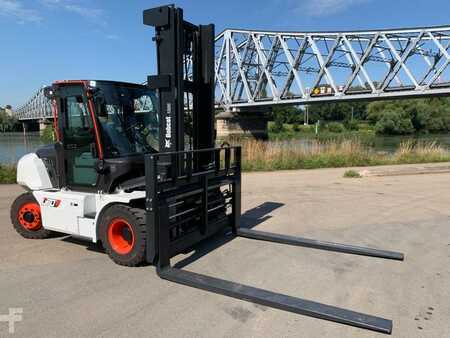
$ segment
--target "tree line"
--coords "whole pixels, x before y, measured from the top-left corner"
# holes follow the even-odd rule
[[[282,126],[284,123],[296,125],[303,124],[305,120],[306,108],[308,111],[309,119],[308,123],[313,124],[319,121],[324,124],[331,123],[341,123],[347,129],[354,130],[358,128],[358,123],[364,122],[370,124],[376,133],[390,135],[404,135],[416,133],[441,133],[450,132],[450,98],[444,97],[437,98],[410,99],[370,102],[361,101],[357,102],[322,103],[309,105],[308,107],[282,106],[275,106],[270,116],[277,126]]]
[[[0,107],[0,131],[2,132],[15,130],[15,128],[17,124],[17,119],[16,119],[12,116],[10,116],[6,111],[11,110],[11,106],[8,105],[4,108]]]

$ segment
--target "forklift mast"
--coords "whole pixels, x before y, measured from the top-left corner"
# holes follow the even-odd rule
[[[196,26],[183,20],[183,10],[172,6],[164,6],[143,11],[144,24],[155,27],[156,34],[154,40],[157,45],[157,63],[158,75],[148,77],[148,84],[151,89],[155,89],[158,93],[159,98],[160,126],[160,152],[167,152],[213,148],[215,143],[214,114],[214,24]],[[185,144],[188,137],[193,140],[189,146]]]

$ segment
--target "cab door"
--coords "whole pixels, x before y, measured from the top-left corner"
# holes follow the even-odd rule
[[[97,185],[98,175],[95,166],[98,152],[93,120],[88,108],[88,102],[82,85],[72,85],[59,88],[59,105],[60,118],[59,123],[64,151],[65,167],[65,182],[68,187],[85,189],[94,191]]]

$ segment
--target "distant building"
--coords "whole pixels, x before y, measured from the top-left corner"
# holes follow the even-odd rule
[[[12,117],[13,115],[12,107],[9,105],[7,105],[4,109],[6,113],[9,117]]]

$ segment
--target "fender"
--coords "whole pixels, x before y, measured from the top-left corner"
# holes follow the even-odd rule
[[[131,201],[144,200],[146,195],[145,191],[134,191],[129,193],[121,191],[113,194],[96,194],[96,199],[97,211],[95,219],[96,234],[96,238],[92,238],[93,242],[97,242],[100,236],[99,235],[100,225],[103,214],[109,207],[115,204],[129,204]]]

